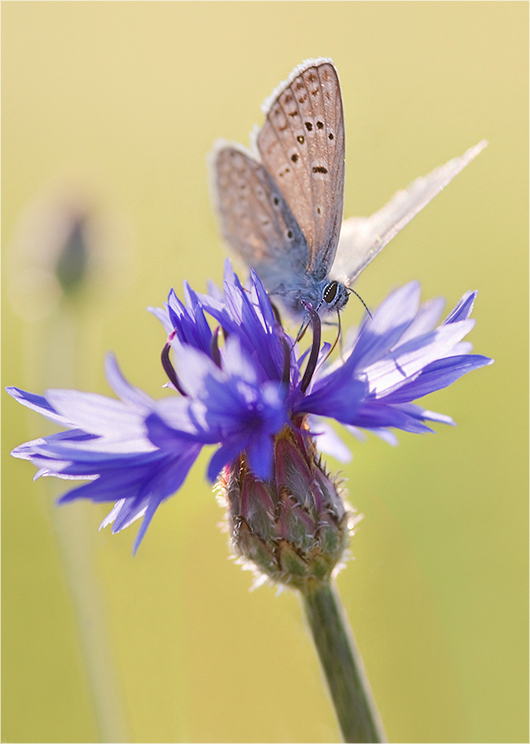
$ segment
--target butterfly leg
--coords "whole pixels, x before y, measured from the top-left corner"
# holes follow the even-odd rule
[[[340,344],[339,348],[341,357],[342,358],[343,351],[342,344],[341,323],[340,312],[337,311],[337,323],[332,323],[330,322],[326,325],[335,326],[338,328],[338,332],[336,338],[327,355],[325,356],[327,360],[336,347],[338,343]]]
[[[294,343],[296,344],[297,343],[302,339],[306,332],[308,327],[309,327],[311,321],[307,320],[302,324],[299,330]]]

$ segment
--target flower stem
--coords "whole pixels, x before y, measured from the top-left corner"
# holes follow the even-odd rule
[[[66,579],[77,618],[79,637],[89,692],[91,696],[100,742],[127,742],[128,738],[123,708],[105,615],[106,609],[104,594],[97,576],[93,551],[93,541],[79,503],[75,509],[63,509],[49,499],[48,512],[56,534]],[[79,309],[70,303],[64,303],[57,311],[43,322],[28,329],[27,369],[35,381],[27,387],[42,390],[52,386],[76,387],[82,370],[79,351],[86,342],[86,327]],[[46,478],[46,492],[56,500],[61,491],[55,478]]]
[[[342,733],[345,742],[382,742],[386,741],[382,725],[372,697],[367,678],[337,591],[329,582],[301,593],[306,615],[311,631]]]

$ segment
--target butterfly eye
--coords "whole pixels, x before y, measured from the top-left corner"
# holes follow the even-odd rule
[[[324,291],[323,297],[324,301],[328,304],[332,304],[337,294],[338,286],[338,281],[331,281],[326,287]]]

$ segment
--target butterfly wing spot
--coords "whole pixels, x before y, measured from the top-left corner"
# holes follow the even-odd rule
[[[322,130],[324,127],[324,123],[320,120],[318,121],[317,122],[317,128],[318,130]]]
[[[313,166],[312,168],[312,172],[316,174],[318,173],[321,174],[327,174],[328,172],[328,170],[323,166]]]
[[[310,121],[305,121],[305,126],[308,132],[313,130],[313,123]]]
[[[329,140],[333,140],[334,139],[334,135],[331,131],[328,135]]]
[[[276,120],[276,126],[281,133],[289,129],[289,124],[287,119],[280,105],[278,105],[272,110],[272,115]]]
[[[291,156],[291,158],[292,162],[296,163],[298,161],[299,157],[300,156],[296,153],[293,153]]]
[[[300,144],[304,144],[305,140],[304,136],[303,135],[299,135],[297,136],[297,140]]]

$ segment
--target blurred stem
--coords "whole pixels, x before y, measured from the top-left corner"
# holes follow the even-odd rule
[[[128,740],[112,656],[106,619],[106,607],[100,584],[95,571],[92,533],[85,519],[86,511],[83,504],[71,504],[66,507],[59,507],[53,502],[47,509],[55,529],[66,579],[75,610],[84,663],[100,740],[104,742],[124,742]],[[78,388],[84,370],[81,352],[86,353],[86,338],[80,338],[84,329],[80,306],[64,300],[62,306],[35,330],[37,335],[30,338],[30,376],[35,379],[36,388],[40,391],[50,387]],[[52,478],[46,478],[48,490],[55,500],[65,489]]]
[[[329,582],[301,593],[305,612],[339,723],[343,737],[345,742],[382,742],[386,741],[382,725],[373,700],[369,686],[357,648],[337,591]]]

